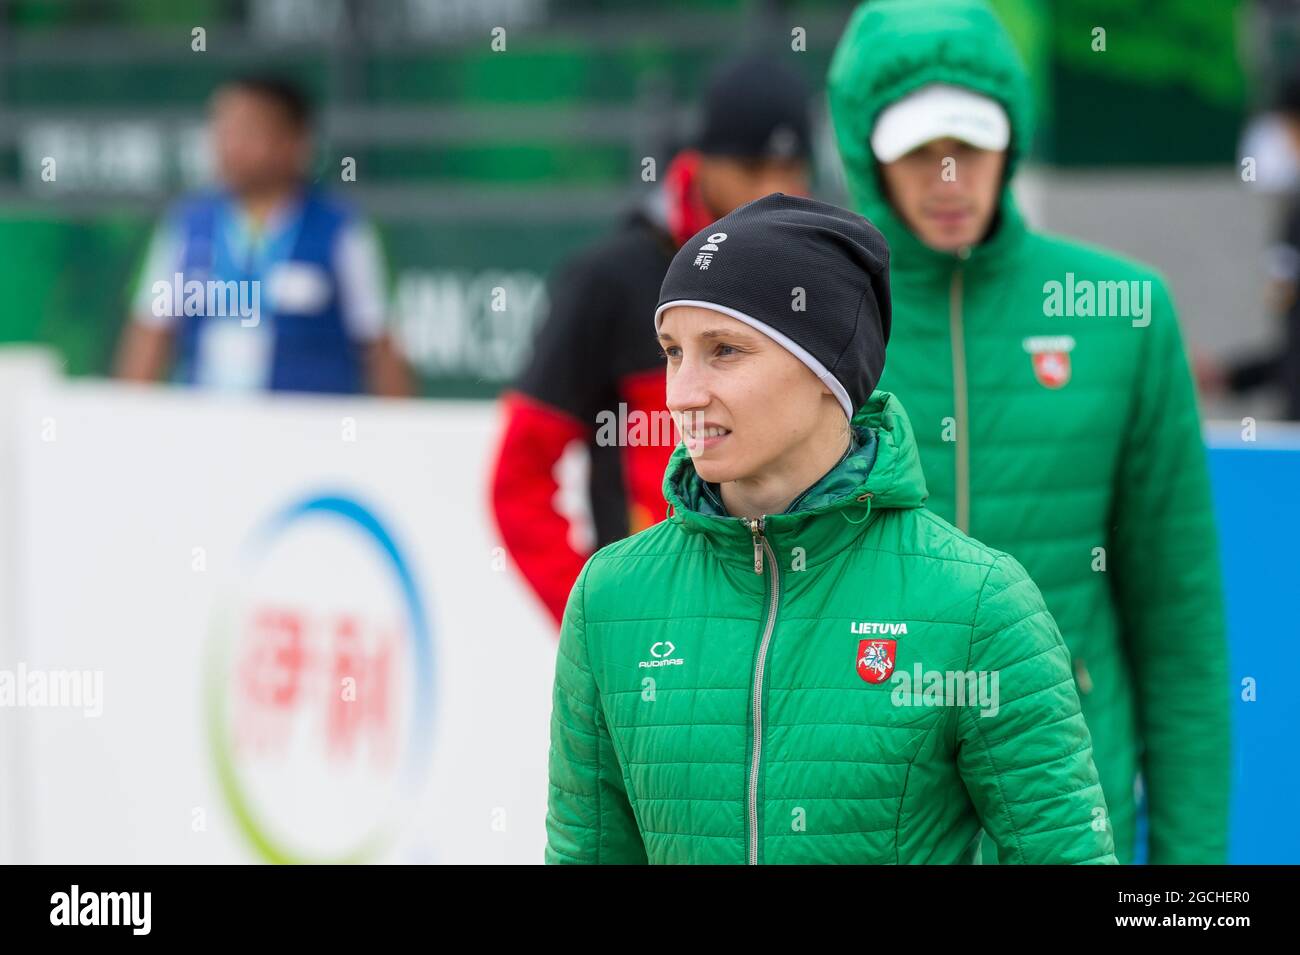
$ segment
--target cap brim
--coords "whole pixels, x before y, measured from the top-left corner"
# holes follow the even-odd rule
[[[1006,112],[996,100],[964,88],[945,84],[931,84],[900,99],[881,112],[871,133],[871,148],[877,160],[883,163],[893,162],[919,146],[937,139],[954,138],[982,149],[997,151],[1006,149],[1010,141],[1010,124]]]

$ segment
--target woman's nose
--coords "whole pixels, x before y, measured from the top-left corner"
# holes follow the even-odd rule
[[[706,377],[692,362],[683,361],[677,369],[668,371],[666,402],[668,409],[679,414],[695,409],[702,408],[708,404],[709,398]]]

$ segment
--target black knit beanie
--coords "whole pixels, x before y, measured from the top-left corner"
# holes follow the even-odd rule
[[[773,193],[737,208],[688,240],[675,255],[664,279],[654,319],[657,334],[663,312],[672,305],[691,305],[713,309],[748,324],[778,342],[811,369],[831,390],[850,419],[873,392],[883,371],[891,318],[887,244],[882,234],[864,217],[816,199]]]

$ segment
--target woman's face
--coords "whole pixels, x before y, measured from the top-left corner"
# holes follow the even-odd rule
[[[724,483],[787,470],[816,433],[836,424],[843,430],[843,414],[836,399],[809,368],[769,337],[736,319],[710,309],[686,305],[668,308],[661,317],[659,341],[667,359],[667,405],[692,457],[697,472],[705,481]]]

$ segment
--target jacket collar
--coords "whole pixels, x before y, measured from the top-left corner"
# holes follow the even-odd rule
[[[814,502],[832,499],[855,486],[870,470],[876,455],[876,439],[874,431],[856,425],[851,432],[851,443],[835,464],[824,475],[794,498],[782,513],[792,513],[815,506]],[[699,499],[687,502],[691,509],[716,516],[731,516],[723,503],[719,484],[699,480],[689,483],[688,492],[699,487]],[[848,461],[848,467],[842,467]]]
[[[830,471],[801,494],[785,513],[763,516],[763,532],[782,563],[796,547],[803,548],[806,567],[828,560],[855,540],[883,510],[920,507],[927,495],[918,452],[907,415],[897,397],[877,390],[851,420],[858,444]],[[671,456],[662,485],[670,520],[688,534],[700,534],[721,560],[738,565],[753,566],[753,531],[748,519],[720,514],[720,504],[696,471],[685,445],[680,443]]]
[[[654,214],[664,229],[671,235],[674,245],[679,248],[695,234],[709,226],[716,218],[704,202],[699,187],[699,166],[701,157],[697,150],[684,149],[674,156],[664,173],[663,185],[655,194]]]

